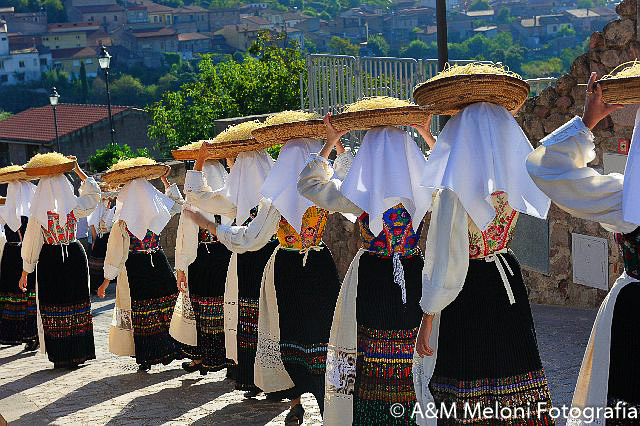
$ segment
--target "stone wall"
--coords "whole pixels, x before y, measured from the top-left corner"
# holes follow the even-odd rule
[[[603,31],[592,33],[588,52],[578,57],[572,65],[569,73],[559,78],[555,86],[547,88],[537,97],[529,99],[520,112],[517,119],[534,146],[538,146],[540,140],[576,115],[582,115],[586,94],[586,87],[579,85],[587,82],[591,72],[597,72],[600,78],[621,64],[640,57],[640,44],[637,31],[638,8],[637,0],[625,0],[616,7],[619,18],[607,24]],[[596,307],[602,300],[607,292],[573,283],[571,249],[571,232],[609,239],[609,285],[611,286],[623,269],[613,236],[595,223],[573,218],[553,205],[549,214],[550,262],[550,276],[532,271],[525,271],[525,279],[531,290],[531,302],[586,307]],[[630,139],[634,126],[635,107],[628,107],[603,120],[594,130],[597,157],[590,165],[602,171],[604,152],[618,152],[618,138]]]

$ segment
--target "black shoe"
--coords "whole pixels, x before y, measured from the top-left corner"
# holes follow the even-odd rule
[[[175,359],[176,358],[172,356],[172,357],[166,359],[161,363],[165,366],[167,366],[172,363]]]
[[[197,371],[201,369],[201,363],[183,362],[181,366],[186,372],[191,373]]]
[[[248,399],[251,398],[255,398],[259,393],[260,392],[256,389],[252,389],[254,390],[249,390],[244,392],[244,397]]]
[[[289,424],[292,423],[300,425],[303,423],[304,417],[304,409],[300,403],[291,408],[285,419],[285,424]]]
[[[200,366],[199,371],[200,375],[202,376],[206,376],[208,374],[209,370],[209,369],[203,366]]]
[[[30,352],[35,351],[39,349],[40,344],[38,339],[37,339],[27,342],[24,350],[26,351],[24,352]]]
[[[147,372],[150,370],[151,366],[151,365],[147,363],[142,363],[144,364],[140,364],[138,370],[140,372]]]

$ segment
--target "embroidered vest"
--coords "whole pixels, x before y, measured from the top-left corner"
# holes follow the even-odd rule
[[[277,237],[281,247],[292,249],[302,250],[311,247],[319,246],[321,242],[329,213],[328,211],[312,206],[306,210],[302,218],[302,223],[301,234],[297,233],[291,225],[282,217],[279,224],[277,232]]]
[[[141,240],[136,237],[129,231],[128,231],[130,238],[130,246],[129,248],[130,252],[150,252],[158,250],[160,247],[160,235],[156,234],[149,230],[148,229],[145,237]]]
[[[48,213],[48,224],[47,228],[41,227],[45,243],[50,245],[67,244],[76,241],[77,227],[77,220],[72,210],[67,216],[66,223],[64,226],[60,224],[60,218],[58,214],[50,211]]]
[[[506,249],[511,242],[519,214],[518,212],[512,209],[508,202],[508,195],[504,192],[497,192],[492,195],[492,201],[496,211],[496,217],[490,224],[485,231],[481,231],[475,223],[469,218],[469,259],[483,258],[501,250]]]
[[[415,233],[412,224],[412,219],[408,211],[404,208],[402,204],[399,204],[386,211],[383,215],[383,229],[378,236],[373,235],[369,228],[369,216],[366,212],[360,216],[358,221],[361,233],[361,247],[368,251],[373,252],[382,256],[391,256],[397,251],[401,257],[410,256],[419,253],[418,244],[422,228],[422,222]]]
[[[623,258],[625,270],[628,275],[636,279],[640,280],[640,226],[636,230],[628,234],[623,234],[619,233],[615,234],[615,241],[619,244],[620,252]]]

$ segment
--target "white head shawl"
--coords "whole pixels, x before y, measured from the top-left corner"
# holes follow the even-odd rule
[[[6,202],[5,205],[0,207],[0,216],[12,231],[17,232],[21,225],[21,216],[29,217],[31,204],[33,198],[36,191],[36,186],[30,182],[26,181],[13,181],[8,183]]]
[[[207,160],[204,165],[202,171],[203,172],[208,186],[215,191],[223,188],[228,177],[228,173],[222,164],[217,160]],[[192,205],[188,205],[188,207],[199,212],[209,220],[213,222],[216,215],[200,209]],[[223,224],[230,224],[234,219],[222,216],[221,218]],[[186,208],[188,204],[185,203],[184,208]],[[185,187],[185,191],[187,191],[188,187]]]
[[[116,207],[116,211],[113,219],[114,223],[120,220],[125,222],[129,231],[137,238],[143,240],[148,230],[156,234],[160,234],[171,218],[171,210],[175,202],[158,190],[145,179],[140,178],[131,181],[124,185],[117,196]]]
[[[625,221],[640,225],[640,133],[640,108],[636,115],[635,125],[632,138],[629,155],[626,164],[624,176],[623,193],[623,218]]]
[[[109,198],[104,199],[104,197],[96,208],[87,218],[87,222],[89,229],[92,225],[96,228],[96,232],[100,232],[100,221],[104,221],[105,225],[107,229],[111,229],[115,212],[115,207],[109,208],[109,204],[110,202]]]
[[[477,103],[468,106],[450,120],[440,134],[429,158],[422,181],[422,185],[432,191],[443,188],[447,188],[455,192],[463,206],[476,225],[484,230],[495,217],[496,213],[491,201],[491,195],[498,191],[507,192],[510,206],[517,211],[545,219],[550,205],[550,200],[533,182],[526,169],[527,156],[533,149],[528,139],[513,117],[505,108],[487,103]]]
[[[72,185],[65,175],[59,174],[40,179],[31,203],[31,216],[35,218],[43,228],[48,228],[48,212],[50,211],[59,215],[60,219],[60,225],[63,226],[67,223],[66,219],[68,214],[76,207],[78,202]]]
[[[274,165],[261,188],[261,192],[264,197],[271,199],[272,203],[292,227],[299,233],[302,226],[302,217],[307,209],[314,204],[298,193],[296,178],[304,168],[311,153],[318,153],[322,147],[322,142],[314,139],[295,139],[287,142],[282,148]]]
[[[391,127],[373,128],[367,132],[358,151],[348,174],[341,186],[341,193],[369,215],[369,226],[374,235],[379,234],[383,228],[383,213],[400,202],[412,217],[414,230],[417,230],[419,225],[431,204],[431,194],[419,186],[427,161],[411,136],[402,130]]]
[[[241,225],[249,218],[251,209],[258,205],[262,197],[260,190],[266,178],[274,163],[274,161],[265,150],[257,150],[256,151],[242,152],[238,154],[224,187],[221,190],[224,196],[236,206],[236,224]]]

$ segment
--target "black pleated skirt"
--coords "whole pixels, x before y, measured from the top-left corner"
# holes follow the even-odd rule
[[[184,354],[193,360],[202,360],[202,366],[213,371],[219,370],[227,366],[224,332],[224,295],[228,266],[232,254],[221,242],[206,244],[199,244],[196,260],[189,267],[188,273],[189,281],[189,292],[196,322],[197,336],[197,346],[182,345]]]
[[[515,300],[514,305],[510,304],[505,286],[496,264],[482,259],[471,260],[463,289],[453,303],[446,307],[441,314],[437,360],[430,387],[437,404],[456,405],[457,418],[440,420],[442,424],[515,424],[544,425],[553,424],[553,420],[547,415],[537,417],[539,403],[551,408],[551,400],[546,377],[541,364],[532,314],[518,261],[512,253],[502,255],[512,270],[513,275],[505,268]],[[498,421],[483,420],[471,414],[464,406],[494,409],[496,405],[510,409],[515,417],[508,419],[502,418]]]
[[[137,364],[149,364],[166,363],[176,358],[179,348],[178,343],[169,335],[169,327],[178,293],[176,280],[168,261],[163,251],[159,250],[151,254],[130,252],[126,264],[131,299],[136,359]]]
[[[89,268],[91,284],[91,290],[95,292],[102,283],[104,278],[104,261],[106,254],[109,233],[99,236],[98,236],[95,241],[91,250],[91,253],[88,259]]]
[[[86,252],[77,240],[66,246],[44,244],[42,248],[37,266],[38,295],[40,312],[43,324],[45,345],[49,360],[60,367],[74,366],[95,358],[95,351],[89,292],[89,278]]]
[[[420,254],[400,259],[403,265],[406,291],[406,305],[402,300],[402,291],[400,286],[394,282],[392,259],[365,252],[359,262],[356,315],[358,326],[358,352],[356,366],[356,378],[354,390],[354,425],[397,425],[416,424],[409,416],[414,407],[416,399],[413,381],[412,364],[415,343],[423,312],[418,304],[421,296],[423,259]],[[404,407],[406,415],[399,418],[391,416],[391,407],[399,404]]]
[[[265,266],[278,243],[276,239],[269,242],[260,250],[237,255],[238,294],[238,308],[237,345],[238,363],[236,371],[236,390],[256,390],[254,379],[254,366],[257,344],[258,310],[260,287]]]
[[[35,274],[29,274],[27,284],[27,291],[23,292],[19,289],[18,284],[22,271],[21,246],[15,243],[6,243],[0,264],[0,344],[15,345],[32,341],[38,338],[37,333],[37,319],[35,286],[36,278]]]
[[[619,403],[629,408],[634,407],[640,409],[640,370],[635,366],[640,356],[640,342],[637,324],[637,311],[640,300],[640,283],[636,282],[626,285],[619,293],[615,304],[611,329],[611,340],[608,391],[608,406],[614,407]],[[624,419],[624,413],[620,411],[617,419],[606,420],[608,425],[638,424],[638,419]]]
[[[320,251],[309,251],[306,263],[303,267],[304,253],[282,249],[276,254],[274,276],[279,318],[280,334],[280,351],[285,368],[295,385],[284,397],[294,399],[307,392],[315,396],[321,409],[323,410],[327,348],[333,316],[341,284],[335,264],[330,251],[326,246]]]

